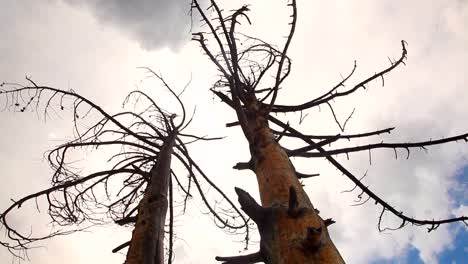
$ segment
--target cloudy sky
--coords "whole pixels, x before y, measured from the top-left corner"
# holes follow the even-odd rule
[[[71,88],[92,99],[110,111],[119,109],[123,98],[145,76],[138,66],[148,66],[163,73],[165,79],[175,87],[182,87],[192,77],[192,83],[184,98],[189,108],[197,107],[197,115],[191,130],[203,135],[228,136],[222,143],[193,145],[191,151],[210,176],[234,197],[233,186],[240,186],[258,197],[253,174],[230,170],[235,162],[248,160],[248,149],[237,128],[226,129],[223,123],[233,121],[234,115],[207,91],[215,75],[213,68],[195,43],[189,41],[190,20],[187,16],[189,1],[131,1],[75,0],[2,0],[0,14],[0,81],[23,82],[25,75],[31,76],[38,83],[65,89]],[[350,98],[335,102],[338,116],[343,119],[356,106],[356,112],[348,126],[349,133],[396,126],[395,133],[373,140],[380,142],[426,140],[468,132],[468,76],[468,2],[462,0],[406,1],[401,0],[323,1],[303,1],[299,4],[299,22],[289,55],[293,60],[293,72],[280,95],[280,103],[297,103],[326,91],[351,69],[355,59],[359,63],[354,83],[389,64],[387,57],[397,58],[401,53],[400,39],[409,42],[407,64],[386,76],[384,88],[379,81]],[[325,217],[333,217],[338,223],[330,227],[334,241],[348,263],[459,263],[467,253],[467,228],[459,224],[444,226],[428,234],[425,228],[409,227],[393,232],[378,233],[376,226],[379,208],[370,203],[360,207],[350,206],[358,193],[340,193],[353,185],[325,162],[294,159],[297,168],[310,173],[320,172],[322,176],[305,181],[311,199]],[[461,143],[429,148],[428,153],[414,150],[410,159],[394,159],[393,151],[373,151],[371,167],[365,154],[354,154],[349,161],[342,160],[357,176],[367,172],[366,182],[372,189],[408,215],[431,219],[467,214],[468,147]],[[61,142],[72,133],[71,120],[60,118],[45,121],[33,113],[20,114],[11,111],[0,113],[1,126],[0,133],[0,209],[6,208],[11,200],[48,185],[50,172],[42,159],[43,152]],[[71,236],[55,238],[28,253],[32,263],[98,263],[122,263],[124,255],[109,252],[116,246],[128,240],[129,231],[111,226]],[[200,213],[206,211],[200,201],[194,199],[189,214],[179,219],[177,228],[176,263],[213,263],[215,255],[234,255],[243,250],[242,237],[229,236],[214,227],[210,218]],[[289,11],[285,6],[286,1],[250,1],[252,25],[245,30],[279,45],[286,34]],[[309,133],[339,132],[328,111],[311,111],[301,129]],[[33,214],[31,208],[26,207],[13,220],[20,226],[29,227],[34,224],[34,232],[45,233],[50,229],[45,216]],[[244,1],[224,1],[227,10],[242,5]],[[11,257],[6,250],[0,249],[0,259],[9,261]],[[228,155],[212,155],[226,152],[226,146],[233,146]],[[290,116],[290,122],[297,122],[299,116]],[[395,223],[390,216],[385,223]],[[249,250],[257,250],[254,244]]]

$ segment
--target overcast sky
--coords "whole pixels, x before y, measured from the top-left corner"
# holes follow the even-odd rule
[[[197,115],[191,130],[201,135],[228,136],[222,143],[193,145],[190,149],[209,175],[234,198],[233,186],[240,186],[258,197],[254,174],[230,170],[236,162],[248,160],[248,149],[237,128],[225,128],[224,123],[234,121],[233,112],[212,97],[208,90],[216,73],[196,43],[190,42],[189,0],[130,1],[46,0],[2,0],[0,12],[0,81],[23,82],[26,74],[39,83],[65,89],[71,88],[100,104],[110,111],[119,109],[123,98],[145,76],[138,66],[148,66],[162,72],[167,81],[180,89],[193,76],[192,84],[183,98],[191,110],[197,104]],[[348,99],[335,101],[339,118],[344,118],[356,106],[356,111],[348,126],[349,133],[396,126],[394,133],[371,142],[412,141],[451,136],[468,131],[468,76],[468,2],[462,0],[406,1],[402,0],[322,1],[299,0],[299,22],[289,55],[293,61],[293,72],[279,95],[282,103],[298,103],[326,91],[351,70],[354,60],[358,63],[357,75],[351,82],[356,82],[389,65],[387,57],[396,58],[401,54],[401,39],[408,41],[408,62],[385,77],[385,88],[379,81]],[[321,172],[321,177],[305,180],[308,195],[324,217],[332,217],[338,223],[330,227],[332,238],[348,263],[459,263],[466,253],[467,229],[459,224],[442,227],[428,234],[425,228],[409,227],[394,232],[378,233],[376,225],[380,209],[371,203],[358,207],[350,206],[358,193],[340,193],[352,187],[352,183],[325,162],[294,159],[297,169],[310,173]],[[467,204],[468,150],[466,142],[440,147],[430,147],[428,153],[414,149],[409,159],[394,159],[392,150],[373,151],[371,167],[366,154],[352,154],[350,160],[342,162],[357,175],[367,174],[365,181],[372,189],[408,215],[428,219],[468,214]],[[42,159],[42,153],[72,134],[71,120],[57,118],[46,122],[33,113],[2,112],[0,132],[0,209],[6,208],[11,200],[48,185],[50,172]],[[31,263],[122,263],[124,255],[110,253],[112,249],[129,239],[130,231],[113,226],[73,236],[56,238],[29,253]],[[199,200],[193,199],[191,212],[177,222],[176,263],[213,263],[215,255],[234,255],[243,249],[242,237],[230,236],[215,228],[210,218],[199,213],[206,211]],[[244,29],[279,45],[283,42],[290,13],[283,0],[250,1],[252,26]],[[308,133],[338,133],[336,125],[330,121],[330,113],[323,109],[311,112],[301,130]],[[34,223],[34,231],[45,233],[49,230],[46,217],[33,214],[26,205],[24,211],[15,216],[14,223],[27,228]],[[225,10],[243,5],[243,1],[221,1],[227,5]],[[11,260],[8,251],[0,249],[0,261]],[[290,122],[296,122],[300,117],[290,116]],[[249,250],[256,251],[258,245],[252,245]],[[395,220],[390,217],[385,222],[391,223]]]

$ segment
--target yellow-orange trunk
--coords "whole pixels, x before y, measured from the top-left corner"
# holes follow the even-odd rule
[[[328,264],[345,263],[330,238],[326,226],[321,218],[317,213],[307,195],[304,191],[301,184],[296,176],[295,171],[285,151],[275,140],[268,126],[268,123],[264,116],[258,111],[251,111],[249,117],[249,127],[253,137],[252,149],[256,173],[262,205],[263,207],[288,206],[290,194],[289,190],[291,186],[296,190],[299,207],[305,208],[305,212],[303,216],[296,218],[292,218],[284,210],[280,215],[276,216],[277,221],[273,231],[274,240],[271,252],[275,255],[271,258],[272,264],[301,264],[305,263],[318,264]],[[303,242],[307,236],[307,230],[312,227],[317,229],[321,228],[321,234],[315,246],[313,241],[308,244]]]

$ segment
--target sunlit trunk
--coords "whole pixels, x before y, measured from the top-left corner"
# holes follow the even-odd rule
[[[158,155],[156,163],[150,172],[150,182],[147,187],[143,198],[139,203],[137,219],[133,233],[125,264],[164,264],[164,228],[168,204],[168,200],[167,196],[170,177],[170,168],[174,142],[176,137],[175,132],[174,135],[170,135],[166,140]]]
[[[327,226],[331,222],[325,222],[318,214],[307,195],[304,191],[301,184],[296,176],[295,171],[285,151],[275,140],[268,126],[268,122],[256,106],[248,112],[248,120],[250,131],[252,131],[253,141],[251,145],[251,150],[260,193],[262,207],[281,208],[286,210],[273,210],[273,214],[268,214],[263,222],[268,228],[257,222],[262,237],[261,252],[267,263],[277,264],[310,263],[345,263],[329,237]],[[291,206],[290,202],[291,196],[291,186],[294,190],[297,200],[297,212],[292,214],[287,210]]]

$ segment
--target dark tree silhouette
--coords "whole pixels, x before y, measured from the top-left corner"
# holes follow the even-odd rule
[[[44,118],[48,117],[48,111],[57,111],[72,112],[75,138],[47,152],[47,160],[53,171],[51,187],[15,200],[0,216],[0,225],[6,229],[8,241],[0,241],[13,255],[23,259],[26,255],[25,251],[39,241],[85,229],[90,225],[106,224],[112,221],[119,225],[134,225],[132,239],[116,247],[114,253],[129,246],[126,263],[165,263],[165,257],[170,264],[173,260],[172,251],[174,235],[174,197],[173,190],[177,187],[181,190],[182,200],[181,212],[185,212],[188,201],[195,189],[214,218],[217,225],[233,233],[249,232],[247,221],[234,204],[208,177],[189,154],[187,145],[197,141],[216,140],[221,138],[201,137],[184,133],[184,129],[189,125],[192,119],[187,119],[186,110],[180,98],[181,93],[177,95],[160,76],[150,69],[146,69],[151,77],[159,79],[170,92],[180,107],[180,116],[166,111],[143,90],[135,90],[129,93],[123,102],[124,110],[115,114],[110,114],[88,99],[70,90],[64,90],[38,85],[28,77],[28,86],[12,83],[3,83],[0,92],[5,109],[22,112],[29,110],[44,113]],[[46,199],[48,206],[48,214],[54,224],[66,228],[43,236],[34,236],[20,232],[8,220],[9,215],[25,203],[35,201],[40,198]],[[107,158],[111,168],[86,175],[73,164],[75,150],[94,152],[105,148],[115,153]],[[209,201],[203,190],[202,185],[211,186],[225,202]],[[172,156],[185,171],[172,170]],[[164,252],[165,246],[164,239],[168,239],[167,257]],[[82,121],[90,120],[91,125],[86,127]],[[179,173],[185,173],[188,177],[181,177]],[[165,216],[169,207],[169,217]]]
[[[240,127],[248,143],[251,156],[248,161],[237,163],[233,168],[251,170],[256,174],[261,200],[260,205],[244,190],[235,188],[241,208],[250,219],[245,217],[220,189],[214,185],[190,156],[186,146],[186,139],[201,140],[206,138],[183,134],[183,129],[189,124],[181,101],[158,74],[150,72],[170,90],[181,107],[181,118],[165,111],[148,95],[141,91],[131,92],[128,99],[136,97],[150,103],[141,110],[125,111],[111,115],[77,93],[37,85],[29,78],[30,86],[4,84],[3,95],[7,104],[23,111],[45,101],[44,115],[53,104],[63,109],[65,100],[70,104],[75,126],[75,139],[48,152],[48,160],[54,170],[52,187],[16,201],[1,215],[0,220],[13,244],[2,242],[9,250],[27,249],[31,243],[67,232],[59,232],[36,238],[21,234],[7,222],[7,216],[25,202],[44,195],[49,205],[49,214],[53,221],[61,225],[73,225],[87,221],[101,221],[94,216],[103,210],[118,224],[136,224],[132,239],[115,250],[130,245],[126,263],[162,263],[163,232],[167,207],[166,193],[169,198],[169,251],[168,261],[172,261],[173,207],[172,189],[176,182],[188,198],[193,183],[218,225],[232,231],[246,232],[246,243],[249,237],[249,219],[257,225],[261,238],[259,252],[247,255],[215,258],[227,264],[264,262],[274,264],[297,263],[345,263],[327,231],[334,220],[322,217],[305,192],[301,180],[319,175],[298,172],[289,157],[324,158],[356,185],[350,192],[358,191],[358,205],[370,201],[380,206],[381,212],[377,222],[379,231],[400,229],[409,224],[426,227],[429,232],[444,224],[467,221],[468,217],[462,216],[444,219],[423,219],[405,214],[369,188],[362,180],[338,161],[333,155],[348,155],[355,152],[368,151],[370,162],[373,149],[392,148],[398,158],[398,149],[405,149],[409,158],[411,149],[458,141],[468,141],[468,133],[441,139],[409,143],[373,143],[352,147],[334,147],[355,139],[370,138],[394,131],[394,127],[353,134],[345,133],[347,124],[353,115],[354,111],[343,121],[338,120],[334,106],[342,97],[350,96],[366,88],[372,81],[381,81],[396,68],[404,65],[407,57],[407,43],[401,40],[401,55],[384,68],[354,85],[347,84],[357,69],[356,62],[348,75],[322,95],[297,105],[283,105],[276,102],[292,67],[288,53],[294,34],[298,17],[298,8],[295,0],[288,1],[292,19],[284,46],[278,48],[258,38],[238,32],[239,23],[250,23],[247,5],[227,13],[213,0],[209,0],[209,7],[201,6],[199,1],[192,0],[193,17],[200,17],[206,32],[193,32],[193,39],[219,71],[219,77],[210,90],[223,102],[235,111],[238,121],[228,123],[227,127]],[[83,176],[67,161],[68,151],[78,148],[108,147],[117,145],[123,149],[110,158],[116,164],[110,169]],[[302,122],[308,110],[322,106],[328,108],[339,130],[329,135],[317,135],[303,132],[285,120],[292,113],[300,113]],[[201,190],[201,181],[214,187],[227,202],[228,211],[237,217],[233,224],[216,212]],[[84,131],[76,124],[82,114],[87,116],[89,112],[97,112],[103,117]],[[187,171],[189,176],[184,184],[171,168],[171,158],[177,160]],[[383,226],[382,219],[386,213],[399,218],[402,222],[396,227]],[[108,183],[122,175],[120,189],[116,195],[111,195]],[[279,143],[284,137],[303,144],[298,148],[291,148]],[[104,200],[98,199],[94,192],[99,185],[104,189]]]

